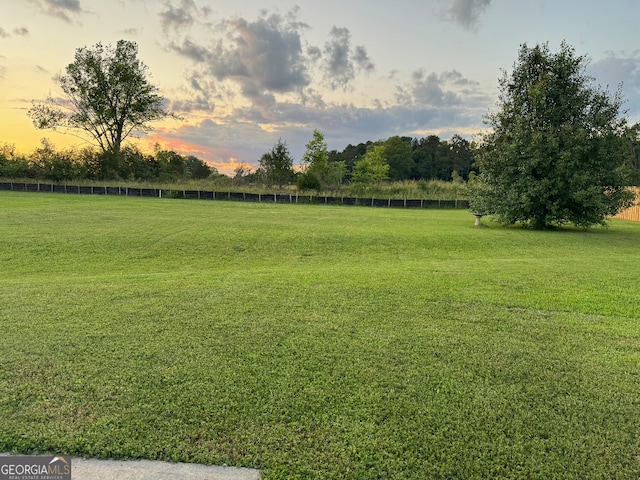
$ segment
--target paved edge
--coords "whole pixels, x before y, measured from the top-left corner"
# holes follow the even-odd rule
[[[173,480],[177,479],[184,480],[261,480],[260,471],[256,469],[184,463],[172,463],[160,461],[142,460],[110,460],[86,459],[75,457],[71,457],[72,470],[71,475],[72,480]],[[0,456],[13,456],[8,453],[0,453]]]

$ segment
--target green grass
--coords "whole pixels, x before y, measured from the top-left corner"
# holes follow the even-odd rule
[[[265,479],[418,479],[435,478],[620,479],[640,476],[640,224],[613,220],[609,229],[538,232],[492,225],[477,229],[469,212],[258,204],[0,192],[0,451],[67,454],[105,458],[143,458],[260,468]]]

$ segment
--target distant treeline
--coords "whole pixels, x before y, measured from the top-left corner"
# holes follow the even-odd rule
[[[35,149],[30,155],[24,156],[16,153],[14,147],[6,145],[0,149],[0,178],[11,178],[38,179],[59,182],[75,180],[102,180],[151,181],[172,182],[188,179],[203,179],[218,174],[216,170],[197,157],[180,155],[172,151],[158,150],[152,155],[143,153],[133,146],[125,146],[117,156],[106,152],[99,152],[91,148],[80,149],[56,149],[48,140],[43,140],[40,147]]]
[[[436,135],[432,135],[422,138],[403,137],[395,136],[383,141],[361,143],[355,146],[350,144],[341,152],[334,150],[329,152],[329,162],[345,162],[347,172],[352,172],[355,164],[374,146],[384,146],[385,159],[389,165],[389,181],[418,180],[439,180],[450,181],[458,177],[468,181],[469,175],[473,170],[475,144],[456,134],[448,141],[442,140]]]
[[[110,180],[171,182],[222,176],[216,169],[195,156],[184,156],[172,151],[158,149],[154,154],[146,154],[133,146],[125,146],[117,156],[90,148],[80,149],[57,149],[46,139],[29,155],[19,155],[11,145],[0,146],[0,178],[19,178],[48,180],[56,182],[75,180]],[[373,147],[381,145],[385,147],[385,158],[389,166],[388,181],[419,180],[441,180],[448,181],[458,178],[467,179],[473,170],[473,155],[474,145],[456,134],[450,141],[442,141],[438,136],[432,135],[425,138],[392,137],[384,141],[361,143],[357,145],[349,145],[342,151],[333,150],[328,152],[328,164],[344,164],[344,174],[340,180],[342,184],[349,183],[355,164]],[[262,169],[251,170],[246,164],[235,171],[235,179],[246,184],[264,182]],[[295,184],[295,172],[291,171],[290,183]]]
[[[174,182],[187,180],[214,179],[245,185],[271,183],[262,167],[252,170],[248,165],[242,164],[231,177],[221,174],[213,167],[195,156],[184,156],[172,151],[158,149],[152,154],[145,154],[133,145],[125,146],[117,156],[90,148],[80,149],[57,149],[44,138],[40,146],[28,155],[17,154],[13,145],[0,145],[0,178],[11,179],[33,179],[60,182],[79,180],[158,182]],[[430,181],[435,180],[460,182],[475,176],[474,157],[479,146],[456,134],[449,140],[442,140],[436,135],[419,138],[393,136],[386,140],[349,145],[342,151],[332,150],[327,152],[329,165],[339,166],[340,174],[330,186],[334,189],[351,183],[354,168],[364,156],[378,146],[384,147],[384,160],[389,166],[385,181],[402,182],[407,180]],[[631,145],[631,176],[635,184],[640,184],[640,139]],[[300,173],[289,167],[284,184],[296,184],[296,176]]]

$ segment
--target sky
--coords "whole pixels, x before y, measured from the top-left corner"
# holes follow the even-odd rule
[[[150,131],[134,140],[145,152],[157,146],[206,160],[222,173],[231,174],[241,163],[255,168],[261,156],[283,139],[297,163],[316,129],[324,134],[329,150],[342,151],[347,145],[384,139],[396,135],[421,138],[435,133],[444,141],[456,133],[470,139],[486,128],[482,118],[497,109],[499,77],[511,71],[521,44],[533,45],[547,42],[553,52],[565,41],[589,59],[587,70],[597,84],[614,95],[620,83],[629,121],[640,122],[640,35],[636,26],[640,13],[640,0],[375,0],[294,0],[290,1],[216,0],[0,0],[0,144],[14,145],[18,152],[28,154],[46,137],[59,148],[87,146],[79,137],[35,128],[26,113],[33,103],[61,93],[55,80],[73,60],[76,49],[101,43],[115,45],[120,38],[137,42],[139,59],[148,67],[151,82],[157,86],[177,118],[155,123]]]

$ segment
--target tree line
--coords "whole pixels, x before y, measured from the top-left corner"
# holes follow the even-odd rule
[[[240,183],[274,185],[282,186],[296,184],[303,190],[334,189],[346,184],[359,184],[368,185],[391,181],[420,180],[466,180],[474,174],[474,144],[456,134],[448,142],[434,135],[422,139],[395,136],[383,141],[370,141],[348,146],[342,151],[328,150],[322,133],[316,129],[298,166],[282,138],[263,156],[254,170],[244,163],[235,170],[233,178]],[[135,146],[126,144],[116,153],[89,147],[79,150],[74,148],[58,149],[47,139],[43,139],[39,147],[29,154],[18,154],[12,145],[0,146],[0,178],[29,178],[55,181],[88,180],[157,181],[166,182],[225,177],[206,162],[192,155],[185,156],[170,150],[163,150],[158,145],[153,153],[144,153]]]
[[[92,180],[105,181],[116,180],[149,182],[153,181],[168,182],[215,177],[219,175],[216,169],[195,156],[184,156],[172,151],[157,148],[153,154],[145,154],[134,146],[124,145],[117,154],[99,151],[93,148],[86,148],[79,150],[73,148],[58,149],[46,139],[42,139],[40,146],[28,155],[18,154],[13,145],[0,146],[0,178],[40,179],[56,182],[79,180]]]
[[[474,158],[477,145],[456,134],[449,140],[441,140],[436,134],[421,138],[414,138],[406,136],[393,136],[385,140],[363,142],[356,145],[349,144],[343,151],[328,150],[323,134],[315,129],[312,138],[307,145],[298,169],[294,166],[295,160],[291,154],[286,141],[279,139],[270,151],[266,152],[261,158],[257,169],[253,172],[244,164],[236,169],[235,178],[241,178],[248,182],[260,182],[270,185],[296,184],[302,190],[334,189],[346,184],[374,185],[384,182],[400,182],[410,180],[466,181],[475,175]]]
[[[421,138],[414,138],[406,136],[393,136],[384,141],[361,143],[357,145],[349,145],[341,152],[329,151],[329,162],[345,162],[346,171],[353,172],[356,163],[364,157],[368,151],[380,146],[384,146],[383,157],[389,166],[388,179],[392,181],[413,180],[440,180],[449,181],[455,179],[455,171],[463,180],[468,180],[470,173],[474,171],[474,156],[478,146],[455,133],[450,140],[442,140],[438,135],[431,135]]]
[[[481,146],[456,134],[450,140],[442,140],[435,135],[419,138],[404,136],[393,136],[385,140],[363,142],[345,147],[342,151],[328,150],[323,134],[316,129],[298,165],[289,150],[286,141],[279,139],[273,147],[260,158],[257,169],[242,163],[231,176],[223,175],[214,167],[196,156],[179,154],[174,151],[162,149],[157,145],[153,153],[145,153],[135,146],[128,144],[121,147],[118,154],[90,147],[58,149],[47,139],[42,140],[40,146],[27,155],[17,153],[14,146],[9,144],[0,145],[0,178],[14,178],[37,179],[59,182],[78,180],[160,182],[174,182],[186,180],[212,179],[243,184],[273,186],[297,185],[300,190],[335,190],[345,185],[366,186],[411,180],[434,180],[462,182],[474,179],[478,173],[479,159],[483,151]],[[626,137],[629,184],[640,185],[640,123],[630,127]]]

